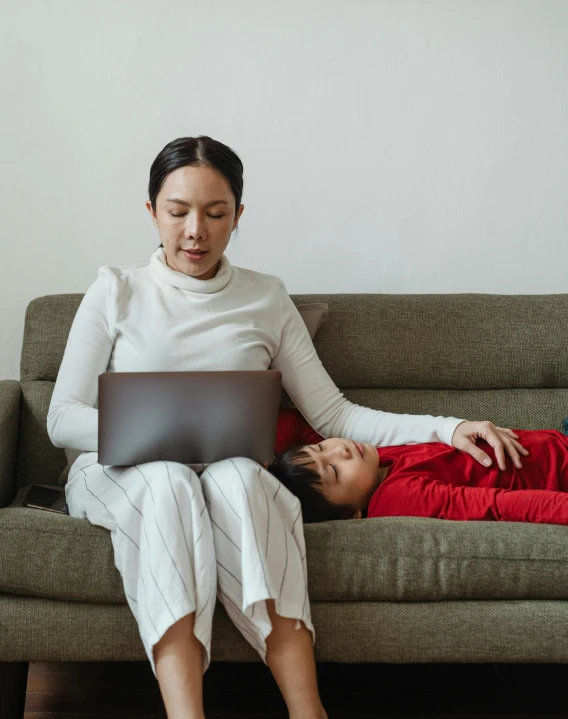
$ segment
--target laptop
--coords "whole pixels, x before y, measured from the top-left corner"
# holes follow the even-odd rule
[[[276,370],[250,371],[106,372],[98,376],[98,462],[103,465],[128,466],[159,460],[173,461],[185,464],[208,464],[232,457],[247,457],[258,462],[271,461],[274,455],[281,390],[281,372]]]

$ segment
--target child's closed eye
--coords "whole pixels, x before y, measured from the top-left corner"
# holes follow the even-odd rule
[[[330,465],[333,469],[335,473],[335,478],[338,479],[338,472],[335,466],[334,465]],[[323,452],[322,446],[321,443],[317,445],[319,448],[321,453],[322,452]]]

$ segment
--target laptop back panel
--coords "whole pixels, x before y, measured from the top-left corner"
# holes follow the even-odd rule
[[[98,460],[100,464],[124,466],[159,460],[175,461],[185,464],[210,463],[235,456],[248,457],[258,462],[270,461],[274,454],[281,389],[281,372],[274,370],[255,371],[169,372],[109,372],[99,375],[98,407],[99,411]]]

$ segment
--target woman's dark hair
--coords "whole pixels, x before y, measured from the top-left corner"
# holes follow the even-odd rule
[[[154,213],[156,209],[156,199],[168,174],[180,167],[201,164],[211,166],[220,172],[228,181],[235,199],[235,214],[240,207],[243,189],[243,165],[237,154],[228,146],[207,136],[202,135],[197,137],[186,137],[178,138],[168,143],[157,156],[151,165],[148,189],[149,197]]]
[[[304,523],[310,523],[351,518],[354,513],[354,509],[347,505],[339,505],[328,500],[321,491],[322,481],[318,473],[313,467],[313,462],[302,446],[296,445],[276,454],[267,468],[287,489],[300,499]]]

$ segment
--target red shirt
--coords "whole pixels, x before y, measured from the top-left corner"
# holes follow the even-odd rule
[[[499,470],[493,448],[484,440],[478,439],[476,444],[492,458],[492,467],[486,468],[468,454],[440,442],[377,448],[381,466],[390,466],[386,477],[370,499],[367,517],[390,516],[407,516],[430,517],[453,520],[492,520],[557,524],[568,525],[568,437],[556,430],[513,430],[519,437],[518,442],[530,452],[528,456],[521,456],[522,469],[517,469],[506,454],[506,471]],[[322,441],[323,437],[315,432],[297,410],[285,408],[280,413],[277,435],[277,452],[294,444],[312,444]]]

